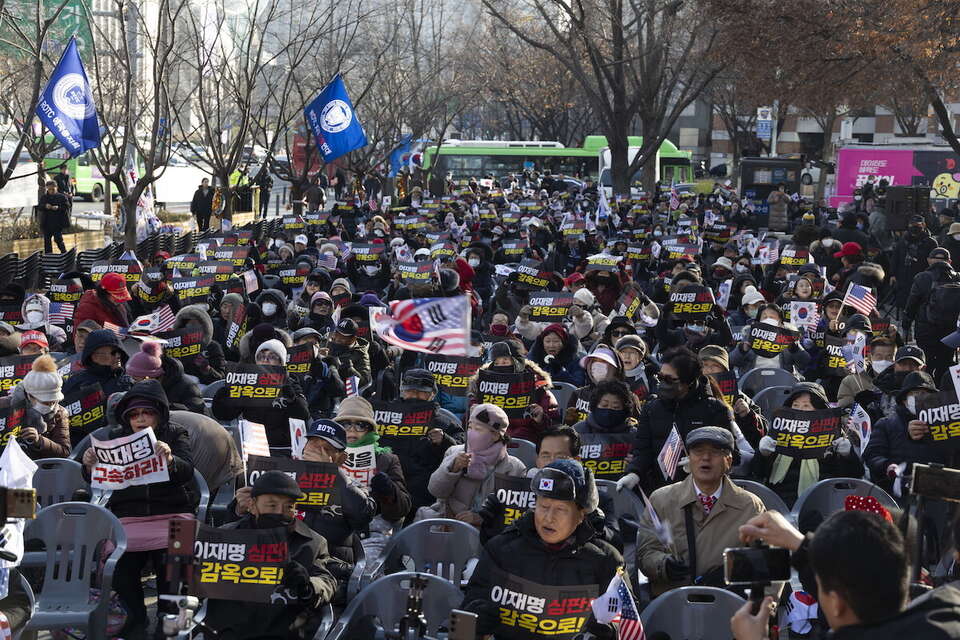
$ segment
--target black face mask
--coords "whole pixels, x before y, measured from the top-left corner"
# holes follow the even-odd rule
[[[268,514],[261,514],[256,517],[256,528],[263,529],[277,528],[279,527],[288,528],[294,526],[294,518],[285,514],[277,514],[272,513]]]

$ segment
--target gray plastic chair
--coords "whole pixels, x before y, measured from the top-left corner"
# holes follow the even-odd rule
[[[203,523],[207,523],[207,513],[210,503],[210,490],[205,480],[200,472],[194,467],[193,474],[193,479],[195,487],[200,496],[198,505],[197,520]]]
[[[25,552],[21,568],[44,567],[43,587],[38,596],[34,614],[26,626],[27,631],[61,629],[67,627],[79,627],[87,630],[86,637],[92,640],[106,639],[107,616],[110,602],[109,597],[115,566],[127,547],[127,538],[122,525],[114,515],[102,507],[82,502],[67,502],[46,507],[39,512],[36,519],[28,524],[24,534],[25,546],[30,548],[38,542],[43,544],[44,551]],[[99,589],[99,595],[93,603],[89,602],[91,588]],[[111,542],[114,548],[108,554],[104,546]]]
[[[90,442],[91,436],[95,436],[100,440],[104,440],[108,439],[108,435],[111,427],[105,426],[97,429],[83,437],[78,444],[73,447],[70,457],[76,461],[81,462],[83,453],[90,447]]]
[[[763,416],[769,420],[776,409],[783,407],[791,391],[792,387],[784,386],[774,386],[762,389],[752,397],[753,402],[759,407]]]
[[[18,570],[15,575],[19,581],[21,588],[27,596],[29,604],[29,616],[32,617],[33,613],[36,609],[36,599],[32,588],[27,579]],[[12,634],[12,640],[19,640],[26,631],[26,624],[20,630]]]
[[[379,558],[367,561],[367,568],[361,581],[361,589],[380,576],[405,570],[402,562],[404,555],[412,559],[416,571],[428,573],[446,579],[459,588],[464,570],[469,560],[479,558],[482,548],[478,530],[469,524],[452,519],[436,518],[419,521],[401,530],[389,539]]]
[[[551,390],[557,402],[562,415],[563,412],[567,406],[570,398],[578,388],[572,384],[564,382],[554,382]]]
[[[528,469],[532,468],[536,466],[537,452],[537,448],[534,443],[524,439],[516,438],[518,439],[511,439],[507,446],[508,454],[520,459]]]
[[[739,608],[743,606],[745,600],[733,593],[720,588],[688,586],[672,590],[657,597],[641,612],[641,621],[648,637],[662,633],[676,639],[695,640],[729,640],[732,636],[730,628],[730,620]]]
[[[818,482],[799,495],[791,513],[796,523],[809,522],[808,517],[817,512],[823,519],[836,512],[844,510],[844,502],[847,495],[875,496],[886,509],[899,509],[898,504],[887,492],[877,485],[866,480],[851,478],[830,478]]]
[[[775,386],[782,386],[791,387],[795,385],[799,382],[795,376],[790,372],[780,368],[763,367],[765,368],[755,368],[748,371],[741,376],[738,384],[739,388],[749,396],[754,397],[763,389]]]
[[[609,480],[603,480],[597,479],[596,482],[598,493],[602,496],[610,496],[613,501],[616,512],[614,515],[618,518],[623,518],[635,522],[639,522],[640,516],[645,510],[645,506],[642,499],[632,490],[623,490],[618,492],[616,488],[616,482]]]
[[[38,467],[33,476],[33,486],[36,491],[38,509],[54,504],[71,501],[76,490],[81,489],[89,489],[89,485],[82,475],[82,465],[74,460],[62,458],[46,458],[35,461]]]
[[[432,636],[436,635],[439,628],[447,624],[451,610],[461,605],[463,595],[459,588],[443,578],[428,574],[409,572],[400,572],[380,578],[366,587],[350,602],[335,625],[326,636],[326,640],[337,640],[360,637],[350,626],[365,615],[375,615],[386,630],[392,631],[406,613],[407,593],[410,579],[417,575],[423,576],[427,581],[423,597],[423,614],[427,622],[427,633]]]
[[[767,510],[772,511],[778,511],[787,518],[791,518],[792,514],[789,508],[780,496],[767,486],[754,481],[743,479],[731,479],[733,483],[755,495],[760,498]]]
[[[207,385],[203,388],[202,395],[207,415],[212,415],[212,402],[215,395],[225,384],[225,380],[220,379]]]

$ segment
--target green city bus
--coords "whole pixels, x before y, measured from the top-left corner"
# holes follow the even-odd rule
[[[434,166],[442,175],[450,174],[454,182],[491,175],[498,178],[532,169],[584,179],[588,177],[595,181],[609,171],[609,152],[606,137],[597,135],[586,136],[582,147],[565,147],[558,142],[542,141],[472,141],[452,140],[444,141],[439,150],[439,159],[435,145],[428,145],[423,152],[423,169],[427,170]],[[671,141],[663,141],[655,165],[658,178],[670,182],[693,182],[691,152],[679,150]],[[636,154],[642,144],[642,136],[629,136],[628,141],[631,157]],[[639,171],[632,182],[639,182]]]

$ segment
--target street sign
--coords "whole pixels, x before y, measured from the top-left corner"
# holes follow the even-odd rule
[[[756,133],[757,137],[763,140],[769,140],[772,136],[772,120],[758,120],[756,122]]]

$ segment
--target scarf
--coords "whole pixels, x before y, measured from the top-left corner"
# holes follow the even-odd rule
[[[819,461],[816,459],[800,459],[800,469],[797,493],[801,494],[805,489],[814,484],[819,480]],[[779,453],[774,461],[769,480],[770,485],[780,484],[783,481],[791,465],[791,463],[796,459]]]
[[[483,449],[473,449],[469,451],[472,455],[471,461],[466,472],[466,477],[475,480],[482,481],[491,473],[496,464],[507,456],[507,451],[505,443],[499,440]]]
[[[392,452],[391,447],[384,447],[379,445],[380,435],[375,430],[371,430],[364,435],[364,436],[354,443],[348,443],[346,447],[351,448],[363,447],[370,444],[374,444],[374,450],[376,455],[384,454],[388,454]]]

